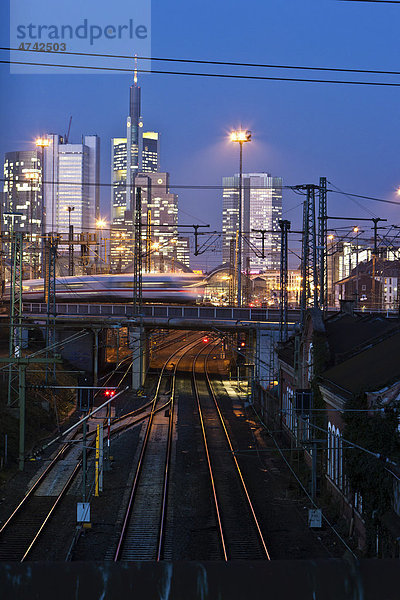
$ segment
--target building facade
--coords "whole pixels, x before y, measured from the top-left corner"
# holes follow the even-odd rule
[[[250,270],[254,272],[269,269],[279,268],[280,260],[280,244],[279,223],[282,213],[282,179],[266,173],[249,173],[243,174],[242,185],[242,230],[243,234],[242,249],[243,270],[249,265]],[[230,261],[232,239],[235,245],[238,228],[239,206],[239,173],[231,177],[223,177],[223,222],[222,227],[223,235],[222,246],[224,263]],[[265,230],[264,239],[264,250],[265,258],[262,257],[262,234],[253,230]]]
[[[125,212],[132,210],[135,192],[135,181],[138,174],[156,172],[160,170],[159,150],[160,134],[153,131],[143,131],[143,120],[141,114],[141,89],[137,82],[137,74],[135,70],[134,79],[134,84],[130,86],[129,107],[129,113],[126,124],[126,137],[111,138],[111,218],[113,226],[123,225],[126,217]]]
[[[75,233],[94,231],[99,214],[100,138],[96,135],[84,136],[81,144],[75,144],[65,143],[61,135],[51,134],[46,137],[50,144],[43,149],[44,176],[45,180],[44,189],[45,228],[46,233],[56,232],[63,233],[68,231],[69,221],[73,227]],[[68,207],[73,207],[72,211],[68,211]]]
[[[42,168],[40,151],[30,151],[10,152],[5,154],[3,173],[4,177],[2,212],[2,230],[7,232],[12,230],[22,232],[35,239],[41,232],[41,226],[43,218],[42,211]]]
[[[150,262],[154,268],[164,270],[163,263],[169,259],[180,260],[180,256],[185,253],[186,242],[181,242],[178,233],[177,223],[178,217],[178,196],[169,191],[169,173],[156,172],[158,173],[140,173],[136,175],[135,186],[141,188],[142,224],[142,254],[150,254]],[[113,225],[111,237],[111,261],[112,271],[126,268],[133,260],[134,221],[132,209],[124,211],[124,218],[122,223]]]
[[[157,132],[149,131],[147,132],[143,132],[141,143],[141,160],[140,169],[142,173],[153,172],[158,172],[160,169],[159,156],[160,158],[160,134]]]
[[[30,276],[33,277],[37,275],[40,263],[40,240],[44,218],[42,190],[42,163],[40,150],[33,151],[24,151],[10,152],[5,154],[3,169],[4,180],[1,207],[1,229],[5,242],[3,248],[5,255],[9,256],[11,246],[7,241],[7,237],[13,232],[24,233],[24,257],[30,271]]]

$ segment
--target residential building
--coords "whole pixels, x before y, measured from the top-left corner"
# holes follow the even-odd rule
[[[393,311],[399,309],[398,283],[400,276],[400,260],[387,260],[380,258],[360,263],[350,272],[349,276],[335,283],[336,299],[336,304],[339,305],[340,300],[351,300],[355,302],[355,306],[360,309]]]
[[[362,237],[363,231],[356,232],[349,232],[343,237],[328,235],[327,257],[328,304],[331,306],[339,306],[337,288],[335,297],[335,284],[355,275],[357,271],[357,265],[360,265],[360,274],[362,270],[361,265],[365,263],[372,264],[372,260],[374,247],[374,239],[369,237]],[[383,238],[378,240],[378,254],[377,258],[387,261],[389,263],[399,260],[399,243],[396,235],[393,239]]]
[[[279,223],[282,213],[282,178],[274,177],[267,173],[245,173],[242,178],[242,270],[246,269],[248,264],[252,272],[278,268],[280,263],[280,242]],[[236,245],[236,237],[239,225],[238,221],[239,213],[239,173],[231,177],[223,177],[223,222],[222,226],[223,236],[223,262],[229,262],[231,251],[231,239]],[[265,230],[264,237],[264,259],[263,255],[263,247],[262,234],[253,230]]]
[[[378,456],[395,456],[400,447],[398,415],[400,391],[400,370],[397,359],[400,348],[400,330],[397,322],[379,315],[358,315],[353,312],[353,302],[342,301],[340,311],[324,318],[318,309],[307,310],[302,330],[278,346],[280,402],[275,407],[274,424],[283,429],[286,438],[298,448],[303,447],[304,462],[312,472],[312,454],[316,452],[314,464],[318,495],[324,491],[328,493],[355,544],[370,556],[399,557],[398,534],[400,526],[400,500],[399,473],[394,464],[388,469]],[[376,485],[380,485],[380,494],[376,494]],[[308,405],[303,399],[308,396]]]

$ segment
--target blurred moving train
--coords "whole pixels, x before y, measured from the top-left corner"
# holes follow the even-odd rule
[[[133,295],[133,274],[109,274],[107,275],[91,275],[60,277],[56,277],[56,302],[102,301],[109,302],[119,302],[132,301]],[[142,294],[144,302],[153,302],[192,303],[201,302],[204,294],[204,281],[200,275],[189,273],[144,273],[142,277]],[[44,279],[22,280],[22,297],[24,302],[35,301],[44,301]],[[4,300],[9,300],[10,288],[8,283],[5,290]]]

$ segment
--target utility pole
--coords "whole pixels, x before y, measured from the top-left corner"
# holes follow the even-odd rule
[[[252,229],[252,232],[259,233],[261,233],[262,237],[262,239],[261,237],[262,243],[261,258],[265,259],[265,236],[267,233],[271,233],[271,231],[270,230],[262,229]]]
[[[315,190],[319,187],[312,184],[308,184],[303,186],[298,186],[298,189],[306,190],[306,198],[303,205],[303,232],[302,255],[302,278],[301,301],[300,305],[301,313],[301,320],[303,323],[306,310],[311,306],[318,307],[318,281],[316,224],[315,213]]]
[[[134,270],[133,293],[133,308],[134,316],[139,316],[142,302],[142,225],[141,221],[142,211],[141,187],[137,187],[136,192],[135,208],[134,227]]]
[[[376,297],[376,282],[375,278],[376,274],[376,264],[379,252],[378,247],[378,223],[386,219],[376,218],[372,218],[374,234],[374,248],[372,254],[372,309],[378,309],[378,303]]]
[[[56,306],[56,269],[57,247],[57,237],[51,233],[47,235],[45,243],[45,251],[46,259],[45,261],[46,269],[44,281],[44,287],[45,301],[47,305],[46,336],[45,340],[46,348],[46,359],[48,356],[48,347],[55,343],[55,328]],[[55,378],[55,365],[54,363],[53,374]],[[47,380],[48,371],[46,366],[46,378]]]
[[[326,177],[320,177],[319,194],[318,239],[319,271],[319,303],[321,310],[326,311],[327,309],[327,227],[327,181]]]
[[[11,235],[11,259],[12,257],[11,270],[10,303],[10,320],[9,343],[9,357],[10,359],[8,385],[8,404],[10,407],[12,400],[12,383],[13,373],[12,358],[16,358],[21,355],[22,335],[22,288],[23,266],[23,234],[19,232],[14,233],[12,226]]]
[[[288,233],[291,223],[287,220],[279,220],[279,226],[281,230],[281,250],[280,273],[280,341],[286,341],[288,334],[288,255]]]
[[[228,299],[229,303],[229,306],[233,306],[235,302],[236,279],[235,260],[235,240],[231,238],[230,243],[230,249],[229,272],[229,295]]]
[[[73,277],[74,273],[73,252],[74,251],[73,238],[73,224],[71,224],[71,213],[76,208],[73,206],[68,206],[64,209],[68,211],[68,275]]]
[[[18,391],[19,413],[19,470],[23,471],[25,458],[25,433],[26,381],[26,369],[30,363],[47,365],[51,363],[55,364],[56,362],[60,363],[62,362],[60,358],[51,358],[23,357],[19,355],[11,358],[0,358],[0,363],[10,363],[10,367],[16,365],[18,370]],[[21,329],[21,324],[18,328]]]
[[[147,215],[146,238],[146,246],[145,265],[145,269],[148,274],[151,270],[151,256],[152,246],[151,223],[151,209],[147,209]]]

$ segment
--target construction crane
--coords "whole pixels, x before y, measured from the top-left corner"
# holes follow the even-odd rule
[[[72,120],[72,116],[71,114],[69,121],[68,129],[67,132],[64,137],[65,143],[66,144],[68,144],[69,138],[71,127]]]

